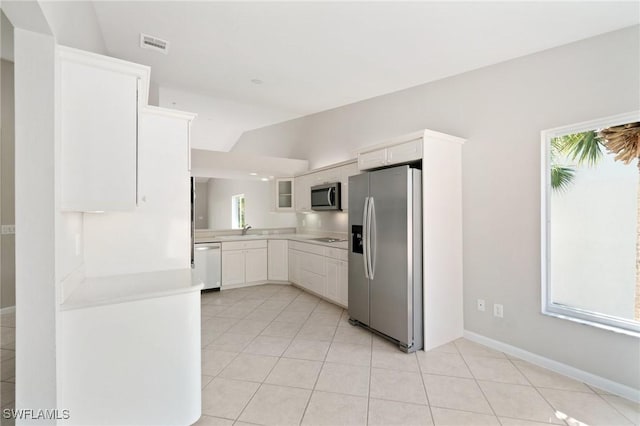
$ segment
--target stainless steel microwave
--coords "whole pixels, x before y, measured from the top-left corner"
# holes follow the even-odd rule
[[[341,210],[341,184],[337,182],[327,184],[312,186],[311,189],[311,209],[318,211]]]

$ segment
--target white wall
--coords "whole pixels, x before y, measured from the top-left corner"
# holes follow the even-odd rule
[[[55,408],[57,400],[56,375],[56,219],[55,161],[56,153],[54,111],[55,96],[54,85],[54,58],[55,47],[53,37],[39,34],[16,27],[15,32],[16,160],[16,333],[16,351],[18,355],[16,365],[16,408]]]
[[[159,106],[193,112],[199,114],[192,124],[191,137],[191,148],[215,151],[229,151],[236,142],[245,131],[276,123],[299,116],[291,112],[249,104],[218,97],[212,97],[164,87],[159,87]]]
[[[231,216],[231,196],[238,194],[245,194],[245,219],[246,223],[256,229],[261,228],[283,228],[296,226],[296,215],[292,212],[275,212],[275,189],[273,181],[266,182],[253,180],[210,179],[208,196],[209,206],[209,228],[219,230],[232,228]]]
[[[39,1],[39,4],[46,18],[58,44],[76,48],[101,54],[107,53],[100,26],[94,9],[93,2],[87,1]]]
[[[540,311],[540,132],[545,129],[639,109],[640,75],[640,27],[636,26],[431,83],[265,128],[245,133],[233,150],[239,152],[309,159],[312,168],[347,159],[354,149],[374,142],[426,128],[467,138],[463,151],[464,318],[466,329],[635,388],[640,389],[640,346],[635,338],[542,315]],[[497,319],[476,309],[477,298],[484,298],[488,304],[504,304],[504,319]]]
[[[564,192],[553,191],[551,199],[551,239],[550,243],[551,263],[550,268],[553,293],[553,301],[627,319],[634,319],[634,300],[636,279],[636,246],[638,171],[635,162],[628,165],[613,160],[613,156],[607,154],[596,167],[583,166],[577,167],[574,181]]]

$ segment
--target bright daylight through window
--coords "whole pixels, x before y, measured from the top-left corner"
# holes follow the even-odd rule
[[[232,229],[241,229],[246,225],[245,220],[245,198],[244,194],[238,194],[232,196],[232,201],[231,205],[232,213],[231,211],[232,223]]]
[[[542,132],[543,151],[542,232],[542,309],[544,313],[585,323],[640,337],[640,194],[639,179],[640,135],[640,112]]]

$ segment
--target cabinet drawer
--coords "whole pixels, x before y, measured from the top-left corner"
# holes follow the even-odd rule
[[[327,257],[339,260],[347,261],[348,257],[347,250],[343,249],[331,248],[325,248],[324,251],[324,256]]]
[[[325,292],[325,277],[306,270],[301,270],[300,285],[316,293],[316,294],[323,295]]]
[[[291,248],[308,253],[311,253],[319,255],[324,255],[324,247],[319,245],[297,242],[292,242],[291,244]]]
[[[307,253],[301,253],[300,258],[300,265],[301,269],[320,275],[325,276],[325,260],[323,256]]]
[[[267,240],[253,240],[249,241],[244,241],[222,242],[222,251],[236,250],[253,249],[267,248]]]

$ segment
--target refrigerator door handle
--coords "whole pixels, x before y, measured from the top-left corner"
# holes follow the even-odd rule
[[[369,203],[369,197],[365,197],[362,224],[363,222],[362,231],[363,258],[364,270],[365,278],[369,279],[368,258],[368,249],[367,251],[368,240],[367,223]]]
[[[369,202],[367,208],[367,220],[366,224],[367,234],[366,249],[367,257],[366,255],[367,266],[369,274],[369,279],[374,279],[374,260],[372,256],[371,242],[373,233],[372,229],[373,220],[375,219],[374,210],[374,198],[369,196]],[[375,248],[375,240],[374,242],[374,250]]]

